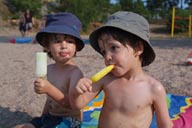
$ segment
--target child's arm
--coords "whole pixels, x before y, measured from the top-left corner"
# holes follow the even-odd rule
[[[57,102],[62,105],[64,104],[64,95],[59,89],[54,86],[48,81],[46,79],[38,78],[37,78],[34,83],[34,89],[36,93],[41,94],[46,94],[52,98]]]
[[[72,108],[77,109],[81,109],[87,105],[91,100],[95,98],[97,94],[101,91],[102,87],[102,80],[99,79],[101,79],[111,71],[114,67],[114,65],[109,65],[100,71],[89,79],[90,78],[83,78],[78,81],[78,83],[73,83],[73,84],[70,89],[70,103],[72,107]]]
[[[87,78],[83,78],[79,80],[78,83],[77,83],[70,87],[69,96],[70,96],[69,100],[70,98],[70,103],[73,109],[81,109],[87,105],[90,101],[96,97],[96,96],[100,91],[101,90],[100,87],[102,86],[100,86],[96,83],[92,85],[92,83],[91,79]]]
[[[172,124],[169,116],[168,108],[166,100],[166,93],[164,88],[163,85],[159,84],[161,83],[156,83],[156,84],[153,89],[154,99],[154,107],[156,115],[157,125],[158,123],[158,128],[172,128]]]

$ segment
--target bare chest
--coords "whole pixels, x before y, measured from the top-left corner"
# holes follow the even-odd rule
[[[66,78],[58,78],[56,79],[49,79],[49,82],[56,87],[61,91],[64,93],[66,94],[64,95],[68,94],[69,87],[69,83],[70,81]]]
[[[141,111],[146,108],[151,107],[152,103],[152,99],[150,93],[148,89],[141,85],[129,86],[123,86],[119,85],[117,86],[109,87],[105,89],[105,105],[113,110],[121,111],[125,113],[133,114],[134,113],[138,113]]]

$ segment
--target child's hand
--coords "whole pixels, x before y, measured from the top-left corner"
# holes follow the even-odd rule
[[[39,78],[35,80],[34,83],[34,88],[35,92],[39,94],[43,94],[48,92],[48,87],[49,89],[50,83],[45,79]]]
[[[91,92],[92,90],[92,84],[93,82],[88,78],[82,78],[82,80],[81,78],[77,84],[76,89],[76,91],[81,94],[88,92]]]

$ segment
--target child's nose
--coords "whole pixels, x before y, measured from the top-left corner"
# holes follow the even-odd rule
[[[62,41],[61,46],[62,50],[63,49],[67,48],[67,42],[66,41]]]
[[[108,61],[112,60],[112,57],[110,53],[108,52],[106,52],[105,57],[106,60]]]

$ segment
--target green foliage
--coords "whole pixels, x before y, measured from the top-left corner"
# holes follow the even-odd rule
[[[144,5],[143,1],[141,0],[133,1],[135,0],[119,0],[119,3],[121,7],[121,10],[130,11],[140,14],[144,16],[147,16],[149,13],[145,6]]]
[[[66,11],[71,12],[77,16],[78,16],[81,21],[82,21],[83,27],[83,31],[87,31],[88,28],[91,22],[96,22],[94,21],[102,22],[108,16],[111,11],[110,5],[110,1],[108,0],[74,0],[62,0],[64,1],[60,1],[59,6],[54,8],[54,10],[59,12],[60,11]]]
[[[12,15],[11,19],[19,19],[19,13]]]
[[[192,10],[185,10],[177,8],[176,9],[175,14],[174,31],[176,33],[182,32],[186,32],[188,31],[189,21],[189,17],[192,13]],[[172,15],[171,11],[170,11],[168,19],[168,29],[171,30],[172,16]]]
[[[8,8],[7,5],[7,1],[5,0],[1,0],[0,3],[0,16],[3,16],[6,20],[7,15],[9,15],[9,13],[10,13]]]
[[[39,11],[42,5],[42,4],[41,0],[7,0],[8,2],[8,6],[10,11],[12,12],[13,16],[13,17],[17,17],[18,14],[16,14],[20,11],[25,12],[26,9],[29,9],[32,15],[33,14],[34,16],[38,16],[39,15]]]
[[[0,12],[1,16],[7,18],[5,19],[14,18],[18,18],[19,16],[19,12],[22,11],[24,12],[27,8],[28,9],[30,10],[33,16],[33,17],[38,18],[43,17],[40,15],[44,15],[52,13],[61,12],[70,12],[76,15],[82,22],[83,28],[83,32],[89,32],[90,27],[92,30],[96,25],[96,27],[100,25],[109,15],[117,11],[123,10],[126,11],[130,11],[135,12],[142,15],[149,20],[159,16],[158,18],[168,19],[168,26],[170,29],[171,21],[171,11],[170,7],[172,7],[173,3],[178,2],[178,0],[146,0],[144,5],[144,0],[116,0],[117,4],[112,4],[111,5],[110,0],[48,0],[50,1],[42,0],[0,0],[0,7],[1,5]],[[175,24],[180,25],[181,29],[177,31],[186,31],[187,29],[188,21],[186,20],[177,20]],[[177,16],[188,17],[192,12],[188,10],[177,9],[176,12]],[[5,13],[5,9],[7,12],[11,12],[11,16],[9,13]],[[168,4],[169,6],[165,5]]]

